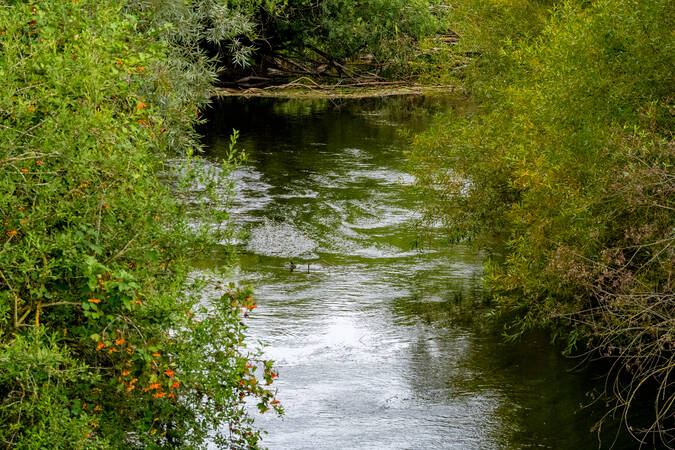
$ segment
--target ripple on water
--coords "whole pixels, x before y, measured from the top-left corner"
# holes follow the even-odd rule
[[[248,251],[259,255],[286,258],[296,257],[308,259],[316,258],[317,256],[314,251],[317,247],[316,241],[308,237],[293,225],[287,222],[277,222],[264,218],[261,223],[251,230],[247,248]]]
[[[230,211],[235,218],[240,222],[248,222],[253,220],[251,213],[257,211],[262,210],[274,200],[270,193],[271,185],[262,180],[262,174],[253,168],[248,166],[243,166],[234,171],[232,177],[235,184],[235,198]]]

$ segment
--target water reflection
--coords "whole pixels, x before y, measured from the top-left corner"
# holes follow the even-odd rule
[[[224,154],[232,127],[241,130],[239,146],[250,156],[247,164],[236,172],[237,194],[233,214],[236,225],[249,235],[242,245],[237,277],[254,285],[259,307],[249,320],[251,337],[267,343],[266,356],[275,360],[280,371],[279,396],[288,412],[284,419],[263,415],[258,423],[270,432],[264,444],[275,449],[302,448],[595,448],[590,412],[573,414],[588,387],[580,376],[567,373],[570,364],[540,336],[525,343],[507,346],[485,321],[475,319],[485,307],[479,284],[483,254],[463,246],[430,245],[422,250],[414,249],[416,212],[420,205],[411,188],[404,155],[407,143],[400,129],[423,130],[435,110],[462,106],[463,98],[429,99],[400,98],[360,102],[298,101],[269,100],[225,101],[213,111],[206,137],[212,158]]]

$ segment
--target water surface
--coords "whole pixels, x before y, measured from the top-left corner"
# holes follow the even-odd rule
[[[479,285],[484,255],[472,247],[446,245],[427,238],[420,247],[415,227],[419,208],[405,158],[408,141],[401,130],[421,131],[436,110],[463,106],[464,98],[439,99],[400,98],[346,102],[254,99],[222,101],[211,114],[206,139],[211,159],[224,155],[232,128],[240,129],[239,147],[248,154],[248,162],[235,173],[237,192],[232,214],[237,227],[248,233],[239,245],[241,255],[235,277],[254,286],[259,307],[249,319],[250,335],[266,344],[265,356],[276,361],[280,376],[277,385],[287,415],[282,419],[267,413],[257,423],[269,432],[263,444],[273,449],[398,448],[597,448],[595,437],[588,432],[594,419],[588,411],[576,412],[590,386],[581,375],[568,373],[572,365],[541,336],[531,336],[520,344],[505,344],[490,322],[478,318],[489,309]]]

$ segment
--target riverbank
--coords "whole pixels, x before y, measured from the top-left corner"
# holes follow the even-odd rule
[[[524,339],[532,329],[544,329],[571,355],[606,362],[607,387],[600,397],[608,406],[608,417],[619,415],[627,432],[646,445],[674,447],[675,392],[672,381],[675,374],[675,266],[675,160],[672,69],[675,55],[671,42],[674,18],[669,1],[652,1],[631,5],[615,0],[585,5],[570,2],[556,7],[532,1],[504,4],[474,0],[455,1],[449,20],[461,36],[453,52],[475,55],[463,71],[465,86],[479,106],[470,114],[451,112],[440,116],[430,130],[415,137],[411,158],[424,195],[429,221],[444,223],[449,237],[458,242],[484,243],[494,229],[508,236],[502,261],[488,263],[484,281],[494,295],[495,310],[509,322],[504,331],[511,339]],[[635,413],[636,403],[652,404],[652,413]]]
[[[254,305],[249,291],[231,288],[218,298],[202,300],[191,258],[212,249],[231,234],[224,213],[192,207],[179,199],[188,197],[204,205],[227,197],[233,155],[207,174],[194,152],[201,147],[194,130],[201,109],[210,97],[214,69],[198,49],[179,47],[176,37],[183,43],[203,38],[202,21],[188,3],[152,10],[124,1],[58,1],[14,2],[0,7],[0,343],[0,446],[14,448],[200,447],[218,438],[229,446],[255,446],[261,436],[249,415],[240,412],[248,398],[265,408],[274,407],[274,394],[267,385],[274,376],[271,367],[240,345],[245,335],[241,309]],[[193,21],[185,31],[165,19],[169,11]],[[193,229],[188,221],[198,219],[220,224],[210,229]]]
[[[460,85],[432,85],[409,82],[356,82],[348,80],[332,84],[324,84],[307,77],[303,77],[285,84],[245,89],[219,88],[215,89],[214,96],[218,98],[234,97],[255,98],[317,99],[359,99],[398,96],[441,96],[465,91]]]

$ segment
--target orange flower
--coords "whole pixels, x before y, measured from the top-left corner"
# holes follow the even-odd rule
[[[118,352],[118,349],[114,347],[113,347],[108,350],[108,354],[112,354],[114,352]]]
[[[248,364],[244,367],[247,369],[253,368],[254,366],[250,364]]]
[[[275,400],[271,402],[270,403],[270,404],[275,405],[280,404],[280,401],[276,400]]]
[[[250,305],[249,304],[246,308],[249,310],[252,310],[257,308],[258,306],[254,304]]]
[[[26,173],[26,172],[30,171],[28,169],[24,168],[22,168],[21,171],[22,172]]]
[[[131,390],[135,389],[135,385],[132,384],[128,386],[126,390],[127,390],[127,392],[131,391]]]
[[[25,210],[25,207],[21,206],[17,208],[21,211]]]
[[[120,345],[125,343],[127,341],[124,338],[120,337],[118,337],[115,342],[116,345]]]
[[[130,374],[130,371],[128,370],[126,370],[122,372],[122,376],[126,376]]]
[[[168,396],[168,397],[172,398],[176,398],[175,397],[173,393],[169,393]]]
[[[158,392],[152,395],[154,396],[152,397],[157,398],[162,398],[167,394],[164,392]]]
[[[161,357],[161,354],[157,352],[156,352],[151,355],[154,357]]]
[[[14,236],[18,234],[18,232],[14,229],[7,232],[8,237],[9,236]]]
[[[160,383],[155,382],[148,386],[147,390],[156,390],[160,388],[161,387]]]
[[[96,350],[99,351],[106,346],[101,342],[99,342],[97,346]]]
[[[96,303],[97,304],[101,302],[101,300],[99,299],[94,298],[90,298],[89,300],[88,298],[88,302],[92,303]]]
[[[271,373],[271,377],[272,379],[278,377],[278,374],[276,373]]]
[[[33,106],[29,106],[28,109],[29,112],[33,112],[37,109]]]
[[[138,102],[136,109],[139,110],[141,110],[147,106],[144,102]]]
[[[174,382],[171,387],[173,389],[178,388],[180,385],[180,383],[178,382]]]
[[[175,373],[173,370],[170,369],[164,372],[168,377],[173,377]]]
[[[42,161],[38,160],[37,159],[36,163],[38,166],[42,166],[43,165]]]
[[[86,438],[90,438],[91,437],[91,433],[86,433],[85,436]]]

